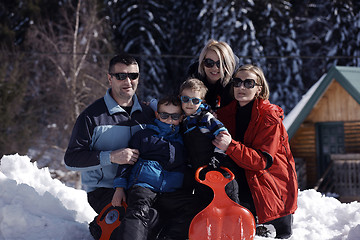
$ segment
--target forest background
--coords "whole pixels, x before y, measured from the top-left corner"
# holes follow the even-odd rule
[[[109,59],[118,52],[124,51],[131,54],[139,61],[141,74],[138,94],[144,100],[177,91],[179,84],[185,79],[188,66],[196,60],[205,43],[211,38],[227,42],[239,58],[240,64],[251,63],[261,66],[270,85],[270,101],[281,106],[287,114],[298,102],[306,91],[333,65],[350,66],[360,66],[360,2],[347,0],[296,0],[292,1],[278,0],[162,0],[156,1],[148,0],[2,0],[0,6],[0,155],[17,153],[29,155],[40,167],[49,166],[55,177],[66,181],[63,171],[56,171],[64,168],[62,159],[76,118],[83,109],[96,99],[102,97],[108,87],[106,76]]]

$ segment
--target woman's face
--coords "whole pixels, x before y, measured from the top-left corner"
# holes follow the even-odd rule
[[[244,106],[254,99],[256,94],[260,94],[262,87],[257,85],[256,84],[260,84],[258,78],[256,74],[250,71],[241,71],[236,74],[234,78],[239,78],[243,81],[247,80],[246,79],[250,80],[254,80],[255,82],[255,86],[252,88],[246,88],[244,83],[240,84],[240,86],[236,87],[234,85],[234,98],[239,102],[240,106]]]
[[[205,61],[209,61],[209,63],[211,59],[214,63],[212,67],[206,67],[204,62],[204,69],[206,76],[207,81],[211,84],[214,84],[221,78],[220,69],[217,65],[219,65],[220,64],[216,64],[219,60],[219,58],[215,51],[213,50],[209,50],[206,54],[204,58]],[[205,59],[210,59],[210,60],[207,60]]]

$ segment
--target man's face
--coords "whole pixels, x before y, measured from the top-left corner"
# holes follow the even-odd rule
[[[120,63],[118,63],[114,65],[113,72],[110,74],[108,74],[108,80],[110,85],[112,89],[111,93],[113,98],[121,105],[122,102],[131,100],[136,91],[138,84],[139,76],[135,79],[130,79],[128,75],[124,80],[119,80],[112,74],[123,73],[138,73],[139,75],[139,69],[138,65],[133,64],[129,65],[127,65]]]

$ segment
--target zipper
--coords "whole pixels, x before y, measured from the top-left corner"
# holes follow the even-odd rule
[[[102,180],[104,176],[103,170],[104,169],[100,168],[101,172],[101,176],[99,180],[98,179],[97,184],[99,184],[101,180]]]

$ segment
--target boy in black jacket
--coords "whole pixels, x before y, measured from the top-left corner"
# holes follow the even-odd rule
[[[200,178],[204,178],[206,171],[217,169],[220,166],[226,167],[230,169],[235,169],[236,165],[219,149],[218,149],[212,144],[212,140],[222,131],[227,131],[224,125],[210,112],[210,108],[204,101],[207,89],[203,82],[195,78],[190,78],[183,83],[180,88],[180,96],[182,103],[182,108],[185,113],[186,117],[183,122],[183,137],[185,146],[189,156],[189,162],[192,169],[192,174],[187,178],[194,179],[194,172],[200,167],[206,165],[210,165],[210,168],[207,168],[200,172]],[[206,207],[210,203],[213,198],[213,193],[210,188],[202,184],[193,181],[193,187],[195,190],[195,195],[197,198],[198,209],[199,211]],[[239,203],[237,182],[233,180],[225,188],[227,194],[234,202]],[[225,177],[229,177],[228,173],[227,173],[221,169],[218,169]],[[190,180],[186,179],[187,183]]]

